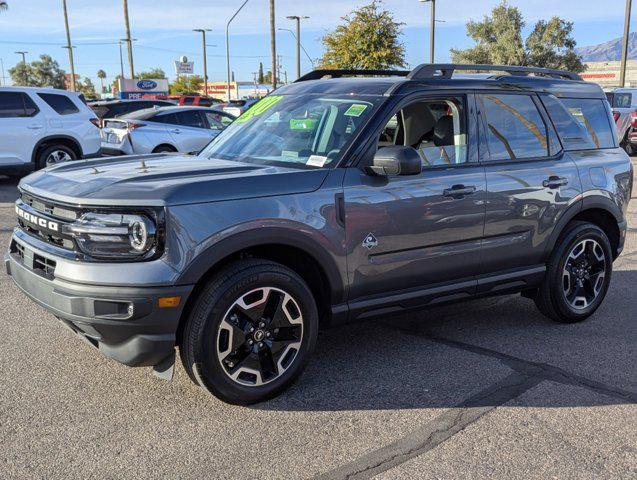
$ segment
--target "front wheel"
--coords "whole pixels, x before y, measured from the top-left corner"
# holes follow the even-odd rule
[[[585,222],[573,222],[558,242],[548,263],[545,279],[538,291],[535,302],[540,311],[545,315],[558,322],[571,323],[582,321],[594,313],[604,300],[610,284],[613,258],[610,242],[604,231],[595,225]]]
[[[182,362],[193,380],[224,401],[235,404],[251,404],[274,397],[289,387],[304,369],[315,346],[318,330],[318,313],[312,293],[302,279],[293,271],[277,263],[260,260],[242,260],[231,265],[217,274],[205,287],[197,300],[187,321],[180,347]]]

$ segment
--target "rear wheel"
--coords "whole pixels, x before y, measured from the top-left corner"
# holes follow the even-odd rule
[[[585,222],[573,222],[562,236],[549,261],[545,278],[535,299],[535,303],[543,314],[558,322],[571,323],[582,321],[595,312],[605,298],[611,279],[613,259],[611,245],[605,233],[598,226]]]
[[[77,159],[76,153],[70,148],[64,145],[53,145],[45,148],[40,151],[36,160],[36,165],[37,169],[41,169],[59,163],[75,160]]]
[[[287,389],[303,370],[315,346],[318,329],[318,314],[313,296],[304,281],[293,271],[277,263],[260,260],[241,260],[224,269],[205,286],[194,306],[185,326],[180,352],[183,364],[193,380],[224,401],[236,404],[250,404],[269,399]]]
[[[177,150],[175,148],[169,145],[160,145],[153,150],[153,153],[157,153],[176,152]]]

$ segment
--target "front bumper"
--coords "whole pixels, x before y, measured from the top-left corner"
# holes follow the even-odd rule
[[[55,270],[41,269],[43,257],[54,267],[55,258],[41,256],[39,251],[31,249],[28,244],[20,243],[24,249],[20,254],[13,251],[13,238],[11,250],[5,254],[5,267],[17,286],[31,299],[52,313],[83,339],[99,349],[101,353],[121,363],[131,366],[155,366],[174,353],[177,327],[186,301],[192,290],[193,286],[137,287],[101,286],[75,283],[55,277]],[[158,308],[158,298],[180,296],[181,300],[178,307]],[[121,268],[125,269],[127,264],[122,264]]]

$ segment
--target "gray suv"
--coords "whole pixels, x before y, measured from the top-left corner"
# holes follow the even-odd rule
[[[229,403],[249,404],[273,397],[287,388],[306,366],[322,327],[482,296],[518,293],[534,300],[541,312],[554,321],[571,323],[586,319],[600,306],[610,285],[613,262],[622,251],[627,227],[625,216],[632,189],[632,163],[617,141],[609,106],[601,89],[570,72],[520,67],[453,65],[422,65],[412,71],[316,71],[280,89],[251,107],[197,156],[149,155],[68,163],[37,172],[22,180],[16,208],[18,222],[5,261],[8,272],[24,293],[58,317],[72,331],[110,357],[129,366],[152,366],[159,376],[171,379],[176,349],[191,380]]]

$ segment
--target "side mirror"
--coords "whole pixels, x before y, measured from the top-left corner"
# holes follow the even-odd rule
[[[367,168],[372,175],[380,176],[414,175],[420,174],[422,170],[422,162],[417,150],[409,146],[391,146],[379,149],[375,154],[372,165]]]

